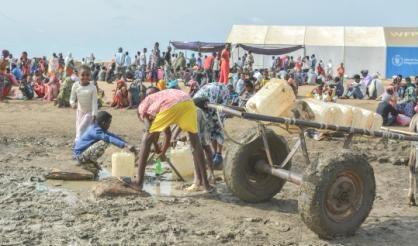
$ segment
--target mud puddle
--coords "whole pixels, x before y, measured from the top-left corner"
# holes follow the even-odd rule
[[[180,182],[173,179],[171,173],[166,173],[160,176],[156,176],[152,171],[147,171],[145,175],[145,180],[143,189],[151,195],[157,197],[162,197],[183,196],[184,194],[181,188],[188,182],[192,180],[186,180],[186,182]],[[99,174],[99,181],[75,181],[53,180],[47,180],[46,185],[48,189],[62,189],[70,191],[75,193],[79,195],[89,196],[93,187],[101,180],[105,178],[111,177],[111,172],[104,168]]]

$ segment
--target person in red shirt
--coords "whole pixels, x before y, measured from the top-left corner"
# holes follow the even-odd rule
[[[211,82],[213,81],[213,70],[214,60],[216,56],[216,52],[215,52],[211,55],[210,55],[205,59],[204,64],[204,70],[208,78],[208,81]]]
[[[342,82],[344,77],[345,71],[344,63],[341,63],[337,70],[338,77],[339,77]]]
[[[221,54],[221,66],[219,82],[224,83],[222,84],[227,84],[229,79],[230,67],[230,49],[231,47],[229,43],[227,43]]]

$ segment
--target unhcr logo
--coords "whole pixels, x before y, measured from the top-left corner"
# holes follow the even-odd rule
[[[392,64],[395,66],[399,67],[403,65],[404,64],[404,60],[402,56],[400,55],[396,55],[392,57]]]

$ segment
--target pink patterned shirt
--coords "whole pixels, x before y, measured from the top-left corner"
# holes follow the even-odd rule
[[[191,97],[183,91],[175,89],[166,89],[148,96],[142,101],[138,108],[138,113],[143,120],[146,115],[150,116],[155,117],[158,113],[166,110],[170,108],[176,104],[184,101],[191,100]]]

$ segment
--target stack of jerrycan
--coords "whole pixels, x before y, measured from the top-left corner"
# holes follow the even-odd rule
[[[315,121],[320,123],[373,130],[379,130],[383,124],[383,120],[381,116],[368,110],[363,109],[356,107],[334,103],[329,103],[323,102],[313,99],[307,99],[305,100],[315,114]],[[253,97],[249,99],[246,105],[247,112],[254,113],[276,117],[289,117],[293,116],[290,112],[296,100],[296,98],[291,87],[290,87],[285,80],[273,79],[256,93]]]

